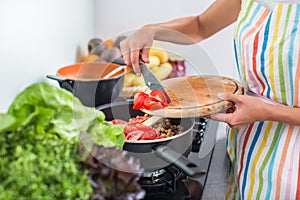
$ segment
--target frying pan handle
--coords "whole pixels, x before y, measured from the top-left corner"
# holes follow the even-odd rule
[[[73,92],[73,87],[74,81],[73,81],[69,79],[64,78],[56,75],[47,75],[46,77],[50,79],[58,81],[61,87],[71,92]]]
[[[156,146],[155,148],[154,146],[154,151],[157,156],[167,162],[177,167],[182,171],[188,176],[193,177],[199,177],[205,174],[205,173],[206,172],[201,169],[194,163],[189,160],[185,157],[166,146]]]

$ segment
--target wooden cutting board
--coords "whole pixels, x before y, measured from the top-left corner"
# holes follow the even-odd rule
[[[171,103],[167,105],[164,109],[156,110],[147,110],[143,109],[142,111],[151,115],[172,118],[183,118],[201,116],[205,116],[216,113],[224,111],[233,106],[233,103],[229,101],[225,101],[221,99],[216,95],[219,93],[224,93],[243,94],[243,88],[239,82],[233,79],[227,77],[219,76],[207,75],[209,76],[190,76],[180,77],[168,79],[161,81],[161,83],[167,91],[171,99]]]

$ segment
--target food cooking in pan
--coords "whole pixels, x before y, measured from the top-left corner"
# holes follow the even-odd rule
[[[143,115],[145,116],[137,116],[126,121],[125,120],[117,119],[110,121],[113,124],[123,124],[124,126],[123,132],[124,132],[126,141],[127,140],[153,140],[158,139],[165,138],[177,135],[183,132],[183,128],[181,125],[173,124],[171,120],[169,119],[162,119],[158,122],[151,126],[147,126],[142,123],[151,117],[147,114]]]

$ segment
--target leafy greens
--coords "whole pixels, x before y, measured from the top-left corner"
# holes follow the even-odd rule
[[[89,132],[97,144],[106,147],[115,147],[122,148],[124,141],[124,135],[121,127],[109,124],[105,120],[104,114],[96,109],[83,106],[80,101],[69,92],[46,83],[37,83],[28,87],[16,97],[9,108],[7,113],[0,114],[0,177],[1,181],[0,186],[0,199],[33,199],[37,200],[42,199],[88,199],[93,192],[87,177],[87,172],[79,162],[78,145],[80,138],[80,132]]]

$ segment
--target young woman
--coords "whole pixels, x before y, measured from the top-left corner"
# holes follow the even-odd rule
[[[129,37],[121,42],[121,49],[124,60],[128,65],[132,65],[136,73],[140,74],[138,59],[141,52],[143,61],[148,62],[148,53],[153,41],[158,40],[182,44],[190,44],[200,42],[234,22],[236,22],[234,45],[238,71],[240,76],[240,80],[246,90],[246,95],[223,94],[223,98],[235,102],[235,110],[231,113],[221,113],[209,116],[213,119],[226,122],[229,126],[226,145],[231,162],[231,178],[228,184],[227,199],[300,199],[300,88],[300,2],[284,2],[280,0],[216,0],[206,11],[198,16],[191,16],[177,19],[163,23],[146,25]]]

